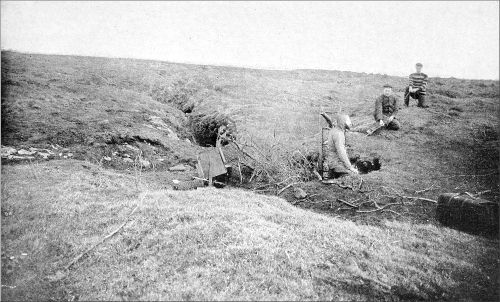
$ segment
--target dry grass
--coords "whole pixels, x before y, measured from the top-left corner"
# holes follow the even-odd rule
[[[40,300],[59,299],[101,300],[209,300],[403,300],[407,299],[490,300],[498,298],[496,293],[498,242],[431,225],[411,224],[387,221],[380,227],[361,225],[299,209],[276,197],[268,197],[234,189],[223,190],[206,189],[184,192],[166,190],[141,192],[139,196],[134,194],[133,177],[103,170],[96,166],[85,170],[78,161],[54,161],[36,166],[37,181],[28,166],[2,167],[2,212],[9,208],[13,214],[2,219],[2,284],[15,288],[2,287],[2,299]],[[139,208],[122,231],[91,252],[68,271],[57,275],[74,257],[123,223],[130,210],[138,204]]]
[[[354,133],[346,134],[350,154],[381,158],[382,169],[364,176],[365,181],[374,191],[364,196],[342,189],[307,181],[302,187],[315,197],[297,204],[329,215],[320,215],[289,206],[284,201],[237,190],[174,192],[162,190],[174,179],[188,180],[193,171],[179,174],[164,171],[171,165],[179,163],[192,164],[200,147],[183,141],[170,140],[165,131],[151,128],[150,116],[157,116],[183,139],[192,137],[186,126],[190,116],[203,116],[215,112],[235,120],[241,142],[260,147],[251,151],[276,182],[296,175],[303,180],[302,168],[290,163],[298,150],[304,154],[319,149],[320,109],[350,113],[355,124],[371,121],[373,102],[384,83],[392,84],[400,98],[408,79],[374,74],[313,70],[273,71],[177,64],[153,61],[62,56],[49,56],[2,52],[2,144],[22,147],[45,146],[55,143],[71,148],[75,158],[103,164],[87,170],[77,161],[54,161],[39,164],[2,166],[2,286],[2,297],[6,299],[72,299],[75,295],[82,299],[319,299],[469,299],[486,300],[497,299],[498,241],[483,239],[436,226],[434,219],[434,204],[414,201],[390,208],[400,213],[357,214],[332,208],[336,200],[381,199],[381,204],[394,202],[383,196],[382,185],[406,195],[433,186],[417,196],[435,199],[439,193],[492,190],[482,197],[498,201],[498,114],[500,110],[498,81],[474,81],[455,79],[431,79],[429,86],[431,111],[411,107],[400,112],[402,128],[399,132],[385,131],[370,137]],[[133,223],[90,254],[60,279],[56,272],[78,254],[116,228],[139,200],[138,192],[144,197]],[[140,155],[151,162],[152,169],[137,169],[137,165],[103,161],[104,156],[112,157],[113,152],[127,152],[126,141],[141,150],[130,158]],[[253,178],[269,182],[264,172]],[[283,197],[292,199],[291,193],[285,190]],[[126,170],[120,174],[108,168]],[[340,220],[336,215],[358,222]]]

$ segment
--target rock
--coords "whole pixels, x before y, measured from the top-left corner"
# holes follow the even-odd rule
[[[169,168],[169,171],[183,171],[187,170],[187,167],[181,164],[174,166]]]
[[[8,159],[15,160],[32,160],[36,158],[32,156],[18,156],[10,155],[9,154]]]
[[[35,151],[28,151],[24,149],[21,149],[17,151],[17,154],[22,155],[32,155],[36,153]]]
[[[149,161],[145,160],[141,160],[138,162],[142,165],[141,166],[145,168],[149,168],[151,165],[151,163]]]
[[[52,155],[48,153],[38,152],[36,153],[41,157],[45,159],[47,159]]]
[[[104,158],[103,156],[103,160],[107,161],[111,161],[111,157],[109,157],[105,156]]]
[[[126,143],[125,142],[124,146],[129,149],[135,152],[139,152],[141,150],[138,148],[133,146]]]
[[[191,144],[191,141],[187,138],[186,137],[185,142],[186,142],[190,144]]]
[[[12,154],[14,154],[18,151],[14,148],[10,147],[2,147],[1,150],[1,155],[2,157],[6,157]]]
[[[125,162],[131,163],[134,161],[132,159],[128,158],[123,158],[124,163]]]
[[[68,153],[67,156],[69,157],[73,157],[73,153]]]
[[[205,185],[204,181],[202,180],[192,180],[190,181],[183,181],[178,183],[174,183],[173,188],[175,190],[193,190],[198,188],[199,187],[204,187]]]
[[[307,193],[302,189],[297,187],[294,187],[293,192],[293,193],[295,197],[295,198],[299,199],[303,199],[307,197]]]

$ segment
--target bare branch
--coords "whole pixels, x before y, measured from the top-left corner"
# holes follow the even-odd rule
[[[277,195],[279,195],[284,191],[290,187],[300,183],[301,182],[296,182],[289,184],[280,190],[278,191]]]
[[[372,210],[360,211],[356,211],[356,213],[371,213],[383,210],[388,207],[394,205],[399,205],[399,203],[390,203],[388,204],[387,204],[381,207],[379,207],[376,209]]]
[[[356,205],[354,204],[339,198],[339,199],[336,200],[340,202],[341,202],[353,208],[358,208],[359,206],[360,205]]]

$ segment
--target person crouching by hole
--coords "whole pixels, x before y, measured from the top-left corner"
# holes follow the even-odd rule
[[[350,174],[358,174],[358,170],[352,165],[347,154],[345,143],[345,131],[349,129],[352,125],[351,121],[348,115],[340,114],[336,116],[336,123],[331,123],[332,125],[330,132],[329,130],[327,145],[328,151],[325,159],[325,163],[328,168],[328,178],[332,179],[341,177]],[[322,116],[327,116],[323,112]]]
[[[390,130],[400,130],[400,122],[395,118],[398,111],[399,105],[398,97],[393,94],[392,90],[392,86],[387,84],[382,87],[384,87],[383,94],[376,99],[374,117],[376,121],[380,123],[380,126],[384,126]]]

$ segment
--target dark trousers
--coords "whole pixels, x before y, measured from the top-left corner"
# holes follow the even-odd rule
[[[386,129],[393,130],[399,130],[400,128],[400,124],[398,120],[394,118],[390,123],[386,124]]]
[[[419,90],[418,90],[415,92],[410,93],[409,90],[409,85],[405,90],[405,96],[404,101],[406,106],[409,106],[409,100],[410,96],[413,98],[418,100],[418,102],[417,106],[420,107],[427,107],[425,101],[425,95]]]
[[[334,179],[342,177],[348,174],[348,172],[337,172],[333,169],[330,169],[328,172],[328,178],[330,179]]]

